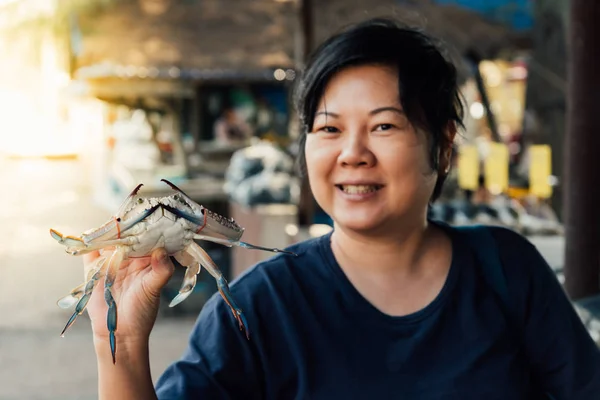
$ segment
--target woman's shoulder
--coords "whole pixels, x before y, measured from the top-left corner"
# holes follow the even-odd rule
[[[481,230],[486,230],[491,235],[491,243],[471,237],[463,237],[465,248],[471,247],[473,253],[484,254],[479,263],[485,263],[485,254],[493,251],[495,257],[499,257],[499,262],[509,290],[509,294],[518,303],[525,304],[534,292],[549,291],[556,294],[562,290],[556,274],[545,257],[541,253],[537,247],[525,236],[509,228],[498,226],[479,226],[473,233],[482,235],[486,233]],[[450,227],[451,231],[458,236],[466,228]],[[480,266],[484,268],[490,268],[489,264]],[[495,247],[487,249],[487,245]]]
[[[535,247],[527,237],[516,231],[510,228],[501,226],[488,226],[487,228],[492,234],[498,243],[500,249],[504,251],[516,248],[517,250],[521,250],[525,248],[530,249]]]
[[[495,241],[500,258],[505,269],[510,274],[512,270],[526,271],[530,274],[540,270],[550,270],[549,265],[547,261],[536,246],[525,236],[509,228],[497,226],[490,226],[488,228]],[[513,274],[519,271],[512,271]]]
[[[443,225],[450,235],[462,243],[461,249],[468,252],[478,254],[480,259],[485,260],[491,253],[498,257],[509,286],[518,286],[525,289],[532,280],[552,280],[556,279],[554,272],[545,258],[534,244],[525,236],[509,228],[500,226],[486,226],[462,227]],[[481,237],[486,236],[488,240]]]
[[[526,237],[512,229],[501,226],[479,226],[461,227],[442,224],[442,226],[449,232],[451,236],[460,237],[471,247],[478,246],[488,242],[478,239],[475,241],[473,239],[474,235],[479,236],[489,233],[494,241],[489,244],[495,246],[495,250],[502,260],[508,260],[512,263],[530,261],[532,257],[540,259],[541,255],[535,245]],[[465,235],[469,230],[473,235]],[[484,251],[492,249],[480,249]]]

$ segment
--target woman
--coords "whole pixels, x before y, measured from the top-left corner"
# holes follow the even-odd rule
[[[316,201],[334,219],[334,232],[290,247],[298,256],[278,255],[252,268],[231,285],[233,295],[244,310],[250,329],[250,341],[240,329],[224,301],[217,294],[206,303],[194,328],[185,355],[168,368],[153,388],[149,367],[148,338],[157,314],[160,290],[174,269],[162,250],[156,250],[150,262],[137,261],[120,270],[118,338],[118,363],[113,365],[107,340],[106,307],[98,289],[87,307],[92,320],[98,362],[100,399],[198,398],[209,399],[351,399],[374,398],[429,399],[531,399],[531,392],[551,394],[555,399],[600,399],[600,355],[546,262],[529,242],[509,230],[493,228],[510,294],[523,327],[523,342],[517,340],[497,298],[484,278],[472,244],[455,228],[426,220],[428,205],[439,193],[448,170],[452,142],[462,115],[454,66],[444,58],[429,38],[421,33],[378,18],[355,26],[328,40],[315,52],[299,85],[297,107],[305,131],[302,157]]]

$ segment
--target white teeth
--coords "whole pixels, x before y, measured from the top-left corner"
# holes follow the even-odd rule
[[[379,189],[379,187],[374,185],[342,185],[341,187],[344,192],[350,194],[361,194],[373,192]]]

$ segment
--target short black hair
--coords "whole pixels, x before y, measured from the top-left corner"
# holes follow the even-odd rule
[[[408,26],[396,20],[387,18],[373,18],[349,27],[334,35],[321,44],[310,57],[300,78],[297,82],[294,94],[294,101],[300,121],[301,133],[298,154],[298,159],[301,175],[306,173],[306,161],[304,151],[306,133],[311,131],[318,105],[327,84],[334,74],[344,68],[357,65],[378,64],[394,67],[398,73],[400,100],[408,119],[414,126],[425,130],[429,135],[431,168],[439,173],[432,197],[432,202],[439,197],[446,175],[443,171],[439,171],[439,154],[441,149],[446,149],[449,145],[447,131],[451,123],[456,128],[463,125],[464,110],[458,85],[457,69],[450,59],[445,55],[439,42],[419,29]]]

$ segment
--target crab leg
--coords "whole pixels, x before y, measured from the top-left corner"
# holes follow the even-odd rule
[[[122,233],[128,230],[146,218],[158,209],[158,205],[145,210],[138,215],[127,220],[123,221],[119,218],[115,218],[107,222],[98,229],[85,233],[81,237],[67,236],[63,235],[54,229],[50,229],[50,233],[53,238],[61,244],[67,246],[67,252],[73,255],[79,255],[108,246],[126,244],[128,242],[122,242],[120,237]]]
[[[85,285],[84,291],[82,292],[83,296],[79,293],[80,298],[77,303],[76,308],[74,312],[68,321],[61,333],[61,337],[63,337],[68,328],[73,324],[78,316],[82,314],[85,309],[92,294],[93,290],[102,274],[103,267],[107,258],[101,258],[98,266],[94,270],[94,272],[91,277]],[[67,299],[70,295],[58,301]],[[76,295],[72,295],[72,297],[76,298]]]
[[[121,239],[110,240],[95,242],[89,245],[83,250],[76,250],[71,253],[73,255],[80,255],[91,252],[97,250],[105,249],[114,246],[130,246],[139,243],[139,240],[134,236],[129,236],[129,237]]]
[[[90,244],[100,240],[105,240],[109,239],[120,238],[122,233],[128,230],[146,218],[158,209],[158,204],[142,212],[138,215],[127,220],[122,220],[121,217],[115,217],[104,224],[104,225],[97,229],[82,235],[81,240],[86,244]]]
[[[205,250],[195,243],[191,243],[188,247],[187,250],[210,274],[216,280],[218,289],[221,295],[231,310],[239,325],[240,330],[245,330],[247,339],[249,339],[249,331],[247,322],[245,316],[233,298],[227,281],[218,267]]]
[[[85,281],[71,290],[69,294],[61,298],[57,302],[58,306],[63,309],[67,309],[76,304],[83,295],[88,280]]]
[[[112,255],[109,261],[106,273],[104,287],[104,295],[105,301],[108,307],[107,320],[107,326],[110,337],[110,345],[113,362],[114,365],[116,362],[115,354],[116,350],[116,345],[115,334],[117,322],[117,312],[115,300],[111,290],[114,284],[118,270],[125,257],[126,251],[124,248],[118,248]]]
[[[169,307],[173,307],[185,300],[192,292],[197,282],[197,275],[199,274],[201,267],[199,262],[191,257],[185,257],[192,255],[186,250],[175,254],[174,258],[182,265],[186,266],[186,270],[182,285],[177,296],[173,299],[169,305]]]
[[[133,236],[121,239],[105,240],[97,241],[87,244],[81,239],[69,236],[64,236],[57,231],[51,228],[51,235],[60,243],[67,246],[66,252],[72,255],[82,255],[96,250],[100,250],[112,246],[132,245],[138,243],[138,239]]]
[[[234,246],[250,249],[262,250],[277,253],[281,253],[290,254],[296,256],[296,253],[276,248],[271,248],[255,245],[237,240],[224,239],[220,238],[216,238],[205,235],[195,234],[194,239],[210,241],[216,243],[224,245],[229,247]]]
[[[79,301],[84,294],[87,284],[98,271],[100,271],[103,265],[106,260],[106,257],[102,256],[96,259],[91,265],[87,274],[85,282],[72,289],[69,294],[61,298],[57,302],[58,306],[63,309],[68,309]],[[98,280],[99,278],[102,276],[98,276]]]

